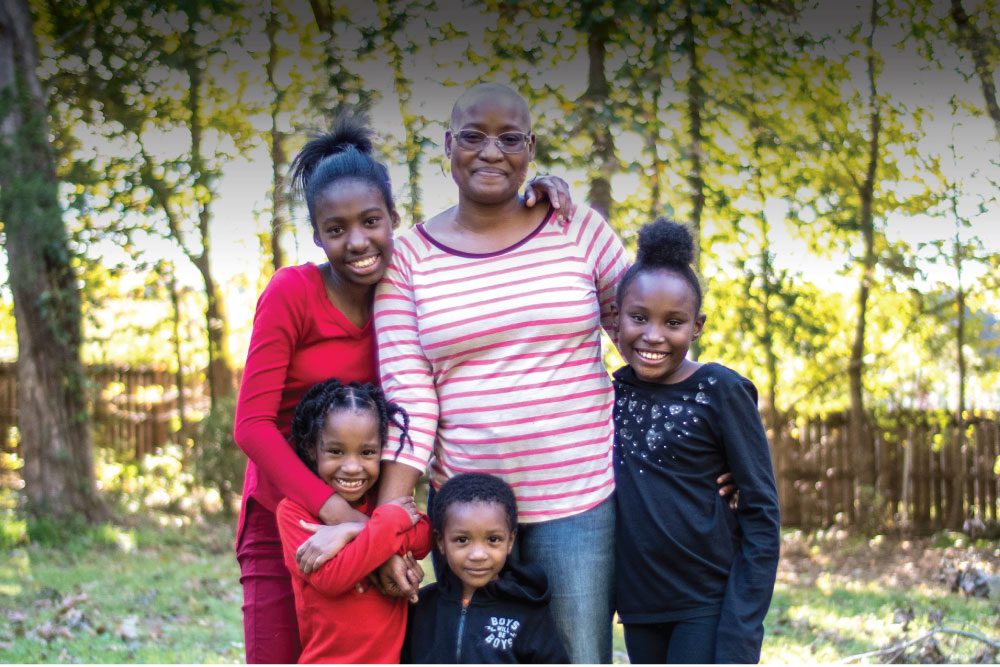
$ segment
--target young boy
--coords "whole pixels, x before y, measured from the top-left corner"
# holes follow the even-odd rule
[[[431,505],[431,522],[437,547],[446,561],[441,580],[421,589],[418,603],[412,608],[402,654],[402,661],[415,663],[568,663],[569,657],[560,639],[548,606],[549,594],[547,579],[540,568],[508,559],[514,544],[517,522],[516,502],[511,488],[500,479],[487,474],[471,473],[459,475],[447,481],[433,497]]]

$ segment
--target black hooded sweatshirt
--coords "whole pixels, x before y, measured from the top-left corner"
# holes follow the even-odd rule
[[[540,568],[509,559],[497,580],[476,591],[467,606],[463,607],[460,580],[446,567],[441,581],[422,588],[419,594],[419,602],[411,607],[402,653],[402,663],[569,663],[569,658],[560,638],[548,605],[550,596],[546,575]]]

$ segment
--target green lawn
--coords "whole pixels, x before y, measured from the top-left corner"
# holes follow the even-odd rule
[[[110,527],[82,531],[57,546],[5,546],[0,549],[0,663],[145,662],[172,663],[242,662],[243,653],[238,572],[232,550],[232,528],[223,522],[181,527],[142,526],[128,530]],[[831,662],[917,636],[935,623],[997,636],[1000,618],[998,603],[952,594],[937,572],[942,568],[973,563],[996,572],[1000,554],[992,545],[934,547],[928,542],[870,544],[862,540],[785,536],[785,553],[767,626],[763,657],[767,663]],[[966,639],[938,639],[939,651],[952,662],[972,662],[984,646]],[[620,627],[615,627],[616,661],[626,662]],[[904,615],[912,618],[904,631]]]

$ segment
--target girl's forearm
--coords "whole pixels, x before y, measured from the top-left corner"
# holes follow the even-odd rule
[[[405,496],[412,496],[417,483],[421,475],[420,471],[409,465],[396,462],[384,461],[381,466],[381,472],[379,480],[379,490],[378,505],[383,504],[390,500]]]
[[[336,525],[348,522],[356,522],[365,523],[369,520],[368,516],[351,507],[348,502],[336,493],[332,493],[321,507],[318,513],[319,518],[325,525]]]

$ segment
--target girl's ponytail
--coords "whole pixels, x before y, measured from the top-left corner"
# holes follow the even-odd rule
[[[293,160],[291,176],[293,188],[303,193],[308,207],[313,228],[316,232],[316,222],[313,215],[315,197],[337,180],[354,179],[365,181],[379,190],[390,213],[395,213],[395,207],[388,170],[384,165],[374,159],[374,133],[368,126],[364,116],[343,113],[338,116],[329,132],[316,135],[306,143]]]

